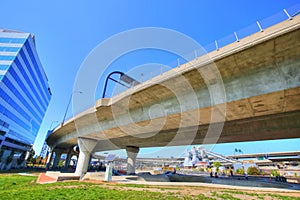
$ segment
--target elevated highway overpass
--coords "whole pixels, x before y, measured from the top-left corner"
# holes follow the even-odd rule
[[[56,154],[67,153],[71,157],[73,147],[78,144],[80,149],[80,153],[75,174],[82,175],[86,172],[90,154],[99,151],[122,149],[127,149],[129,167],[127,172],[134,173],[134,165],[136,156],[140,147],[149,147],[220,143],[267,140],[293,138],[299,138],[300,132],[300,17],[296,16],[292,20],[288,20],[271,27],[262,32],[256,33],[237,42],[221,48],[182,65],[111,98],[100,99],[96,101],[95,106],[75,116],[54,129],[47,139],[48,144]],[[224,87],[226,98],[224,99],[218,92],[222,90],[217,85],[221,82]],[[213,76],[212,65],[217,67],[219,77]],[[215,91],[218,93],[212,95],[211,91]],[[58,163],[57,158],[53,163]]]
[[[300,159],[300,151],[292,151],[288,152],[278,152],[262,153],[246,154],[242,154],[226,156],[229,158],[236,159],[242,159],[257,158],[261,157],[270,158],[283,157],[287,157],[298,156]]]

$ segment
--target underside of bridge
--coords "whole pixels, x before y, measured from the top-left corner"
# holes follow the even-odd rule
[[[288,89],[290,90],[276,92],[249,98],[226,103],[226,111],[225,122],[221,122],[209,123],[211,119],[211,110],[218,107],[209,107],[178,114],[169,115],[166,119],[164,126],[159,132],[146,132],[137,134],[133,132],[129,135],[124,132],[124,127],[117,127],[113,129],[103,131],[90,134],[82,137],[92,139],[99,138],[99,135],[105,135],[106,139],[97,139],[98,142],[93,151],[101,151],[119,149],[125,149],[127,145],[132,145],[140,147],[167,146],[171,146],[197,144],[203,144],[204,140],[208,143],[212,141],[220,143],[267,140],[293,138],[299,138],[300,134],[300,88]],[[183,114],[193,117],[199,117],[199,125],[191,127],[180,127],[180,119]],[[77,144],[77,138],[60,144],[56,147],[64,148],[68,148]],[[212,133],[211,136],[207,136],[209,127],[212,130],[222,128],[221,135]],[[149,122],[138,122],[136,125],[140,127],[146,126]],[[130,127],[126,127],[125,130],[130,130]]]
[[[96,102],[95,107],[76,116],[54,130],[47,140],[48,146],[66,151],[78,143],[85,152],[93,152],[118,149],[130,149],[128,155],[136,156],[139,148],[144,147],[173,146],[181,145],[222,143],[296,138],[300,138],[300,16],[293,19],[274,26],[261,33],[257,33],[240,41],[208,54],[209,62],[201,57],[179,67],[151,80],[136,86],[132,89],[110,99],[101,99]],[[226,96],[226,102],[217,98],[213,100],[209,90],[217,85],[218,81],[211,74],[210,66],[216,66],[220,75]],[[192,88],[192,92],[187,92],[184,81]],[[160,112],[155,106],[160,105],[166,112]],[[189,102],[190,97],[197,100]],[[81,169],[80,176],[86,169]],[[85,162],[90,159],[84,157]]]

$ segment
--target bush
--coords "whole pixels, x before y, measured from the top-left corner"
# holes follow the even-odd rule
[[[58,167],[61,168],[64,166],[64,160],[60,160],[58,164]]]
[[[237,169],[236,172],[238,174],[244,174],[244,168],[239,168],[241,169]]]
[[[199,170],[200,172],[204,172],[204,168],[200,168]]]
[[[36,163],[36,158],[32,157],[29,159],[29,164],[35,165]]]
[[[214,162],[213,165],[216,169],[217,173],[219,170],[219,166],[220,168],[221,164],[220,162]]]
[[[261,174],[259,169],[255,167],[252,166],[247,169],[247,174],[250,175],[260,175]]]
[[[270,173],[270,175],[275,177],[276,176],[280,176],[280,174],[278,170],[271,170]]]

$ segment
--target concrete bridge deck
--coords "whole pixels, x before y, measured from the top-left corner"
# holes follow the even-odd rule
[[[79,142],[79,146],[90,146],[85,151],[93,152],[130,147],[133,153],[138,153],[138,147],[170,146],[209,143],[217,142],[219,143],[294,138],[299,138],[300,132],[300,16],[296,16],[292,20],[288,20],[245,38],[236,43],[231,44],[209,54],[198,58],[126,91],[110,99],[100,99],[96,102],[94,107],[74,117],[55,129],[47,139],[48,145],[66,152]],[[226,98],[225,100],[217,95],[212,96],[210,89],[215,87],[217,92],[220,81],[224,87]],[[212,66],[216,66],[220,76],[216,78],[211,70]],[[216,134],[206,135],[212,127],[216,132],[220,131],[220,135]],[[81,145],[79,139],[88,143]],[[190,86],[190,90],[184,86]],[[132,149],[137,146],[137,150]]]

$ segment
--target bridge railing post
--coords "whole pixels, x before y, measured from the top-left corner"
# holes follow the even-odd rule
[[[216,39],[215,41],[215,44],[216,50],[219,50],[218,44]]]
[[[256,23],[258,26],[260,30],[260,32],[263,32],[263,30],[259,22],[257,21]]]
[[[287,16],[289,20],[292,20],[294,18],[290,16],[286,9],[283,9],[284,12]]]
[[[239,40],[238,36],[236,32],[234,32],[234,35],[236,39],[236,42],[239,42]]]

